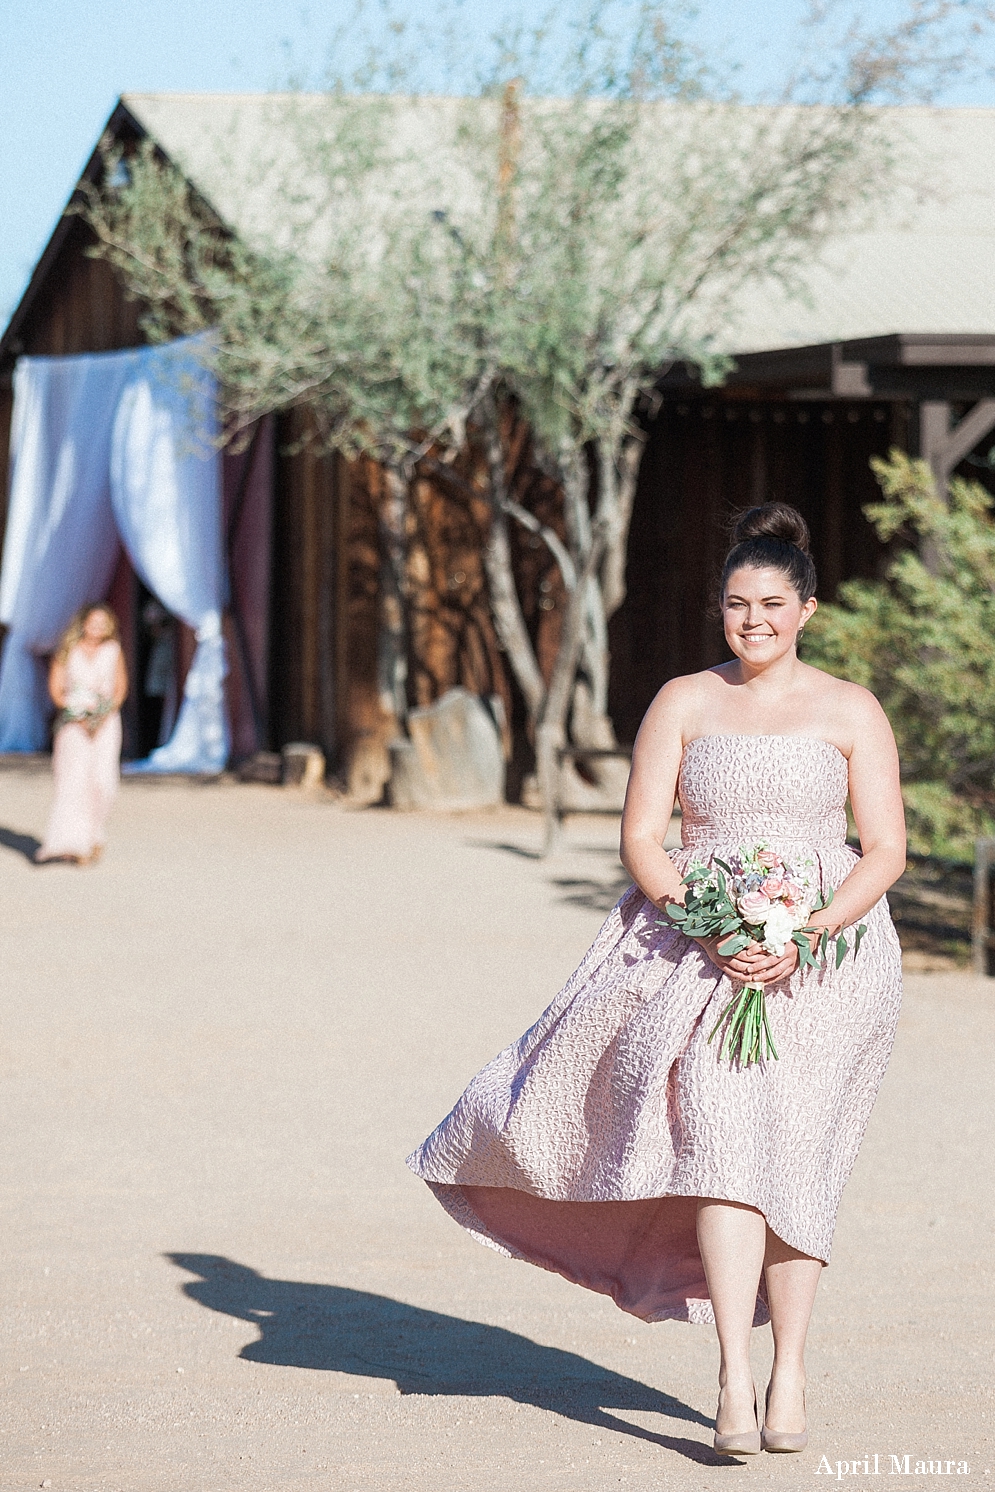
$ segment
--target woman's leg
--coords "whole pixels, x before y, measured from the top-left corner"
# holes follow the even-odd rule
[[[764,1265],[767,1229],[763,1214],[747,1205],[702,1197],[697,1209],[697,1236],[716,1323],[720,1349],[720,1392],[715,1431],[724,1435],[754,1429],[754,1383],[750,1358],[750,1341],[761,1271]]]
[[[792,1248],[768,1229],[764,1265],[774,1347],[774,1355],[768,1402],[767,1422],[772,1430],[791,1433],[802,1432],[806,1427],[804,1399],[805,1378],[804,1353],[807,1332],[822,1266],[821,1262]]]

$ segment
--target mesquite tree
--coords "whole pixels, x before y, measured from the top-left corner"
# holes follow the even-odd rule
[[[127,185],[115,169],[78,204],[97,234],[97,245],[144,304],[146,330],[158,338],[209,328],[230,437],[268,410],[306,406],[316,438],[329,448],[373,455],[383,465],[381,693],[386,712],[404,721],[405,492],[416,469],[455,476],[454,458],[471,434],[485,455],[480,471],[492,514],[484,555],[494,623],[526,703],[551,841],[558,787],[558,754],[571,730],[575,745],[609,749],[615,741],[608,713],[608,622],[624,597],[625,552],[643,434],[640,411],[664,368],[678,360],[698,367],[705,381],[721,379],[738,295],[751,281],[793,290],[822,241],[881,200],[899,152],[891,120],[867,104],[900,96],[910,80],[923,88],[952,57],[936,40],[954,12],[977,14],[979,6],[915,0],[905,20],[888,35],[848,34],[827,70],[800,72],[779,107],[747,107],[724,95],[669,22],[669,6],[646,3],[631,30],[605,42],[604,5],[592,13],[550,96],[540,96],[517,57],[502,52],[503,81],[472,98],[411,100],[391,93],[273,98],[272,156],[241,163],[269,193],[269,223],[240,236],[220,223],[179,173],[147,147],[129,162]],[[557,655],[545,678],[524,618],[512,563],[511,524],[523,524],[548,545],[566,591]],[[503,433],[508,404],[532,427],[539,460],[557,479],[564,498],[561,525],[544,524],[511,498]]]
[[[608,623],[625,596],[625,555],[644,430],[639,407],[650,403],[661,372],[678,360],[696,366],[705,382],[719,380],[728,363],[715,349],[730,342],[738,296],[750,282],[800,291],[810,259],[829,234],[859,223],[873,199],[881,211],[902,156],[893,120],[868,107],[870,101],[896,96],[940,61],[933,44],[952,7],[917,5],[890,35],[848,34],[828,69],[798,74],[780,107],[749,108],[708,95],[712,79],[650,5],[622,50],[577,54],[569,99],[536,98],[517,80],[506,83],[499,108],[466,110],[460,140],[476,171],[477,191],[449,200],[443,223],[491,294],[481,302],[498,379],[495,393],[474,410],[486,433],[493,519],[486,559],[496,624],[530,712],[549,842],[555,833],[560,751],[570,733],[574,746],[609,749],[616,740],[608,714]],[[509,516],[542,534],[559,568],[567,597],[557,655],[549,679],[543,679],[515,596],[506,530]],[[498,415],[501,391],[514,397],[563,493],[563,529],[557,533],[516,508],[505,491]],[[615,764],[593,764],[593,774],[611,774]]]
[[[387,730],[402,729],[407,707],[406,566],[408,492],[413,472],[424,453],[455,450],[464,442],[468,412],[493,379],[459,304],[458,288],[464,272],[451,237],[440,236],[429,212],[409,213],[397,204],[398,182],[408,163],[392,139],[398,102],[390,98],[323,99],[320,120],[293,96],[271,101],[270,133],[279,143],[279,164],[256,155],[241,169],[268,179],[272,230],[243,236],[229,229],[181,170],[148,141],[127,157],[112,141],[105,144],[102,182],[83,186],[73,209],[86,219],[97,239],[91,252],[111,262],[142,306],[142,328],[153,342],[203,332],[203,353],[218,374],[224,440],[237,443],[259,417],[273,411],[305,410],[305,437],[322,449],[373,457],[382,470],[375,494],[380,538],[380,621],[378,641],[378,690]]]

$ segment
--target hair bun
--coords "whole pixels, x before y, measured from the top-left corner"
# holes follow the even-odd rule
[[[738,544],[752,539],[763,538],[775,539],[794,545],[806,555],[810,553],[810,535],[808,527],[800,512],[788,503],[770,502],[750,509],[738,516],[733,532],[733,543]]]

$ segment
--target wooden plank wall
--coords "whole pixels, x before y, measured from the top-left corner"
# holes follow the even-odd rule
[[[86,257],[86,248],[94,241],[91,233],[79,219],[74,219],[48,275],[43,293],[38,295],[20,330],[18,353],[59,355],[117,350],[142,345],[145,341],[138,324],[141,307],[126,298],[111,268],[105,261]]]
[[[274,533],[271,674],[271,745],[278,746],[298,738],[320,744],[333,767],[362,795],[377,797],[387,768],[387,744],[396,726],[384,714],[378,692],[377,657],[381,553],[379,521],[384,477],[374,460],[343,461],[306,443],[311,432],[305,415],[296,412],[279,420]],[[492,624],[482,555],[490,512],[480,489],[481,453],[471,449],[454,466],[451,479],[421,476],[411,484],[406,525],[407,554],[405,579],[408,620],[408,703],[411,708],[427,706],[455,685],[499,700],[512,783],[532,767],[524,707]],[[557,647],[563,593],[559,573],[543,541],[515,527],[512,538],[525,615],[542,666],[548,673]],[[556,486],[535,467],[527,428],[508,424],[509,476],[516,498],[557,528],[562,520]]]
[[[225,686],[229,705],[233,761],[237,762],[269,747],[269,666],[274,467],[274,417],[265,415],[247,434],[247,445],[224,450],[222,457],[223,519],[228,559],[229,601],[224,621],[229,670]]]
[[[79,219],[73,220],[44,284],[21,328],[16,355],[66,355],[87,352],[114,351],[143,344],[144,340],[138,325],[140,310],[136,302],[127,301],[110,267],[104,262],[86,257],[85,248],[93,241],[92,234]],[[0,370],[0,545],[5,526],[8,485],[10,419],[12,406],[12,366]]]
[[[319,453],[307,442],[311,433],[305,413],[295,411],[278,419],[271,592],[270,721],[271,744],[276,747],[298,740],[318,744],[334,762],[341,746],[341,713],[338,640],[342,596],[338,573],[339,531],[347,491],[337,458]]]
[[[653,425],[641,469],[629,541],[627,599],[611,624],[612,663],[611,708],[619,737],[630,742],[656,690],[671,677],[714,665],[727,655],[718,616],[710,612],[734,513],[767,500],[783,500],[797,505],[810,525],[822,599],[831,599],[843,578],[878,574],[886,552],[860,510],[880,493],[868,463],[896,444],[907,448],[912,406],[880,401],[747,400],[718,395],[694,400],[666,399]]]

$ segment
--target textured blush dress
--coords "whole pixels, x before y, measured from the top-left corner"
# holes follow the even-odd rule
[[[122,733],[120,714],[116,709],[107,715],[92,736],[82,724],[70,722],[58,725],[53,746],[54,797],[46,836],[37,858],[77,857],[85,859],[104,844],[107,819],[119,786]],[[113,700],[120,648],[118,642],[108,639],[90,656],[79,644],[70,651],[66,660],[67,705],[77,710],[96,708],[97,700]]]
[[[719,1038],[707,1040],[734,988],[697,945],[671,926],[635,885],[618,901],[580,967],[536,1024],[475,1077],[453,1110],[407,1161],[455,1220],[480,1241],[612,1297],[620,1308],[650,1322],[670,1318],[702,1322],[713,1319],[696,1237],[696,1201],[699,1196],[737,1201],[759,1209],[775,1234],[795,1248],[828,1264],[838,1206],[889,1058],[901,1000],[901,952],[884,898],[864,918],[868,929],[856,960],[851,949],[841,967],[802,973],[767,991],[769,1018],[779,1059],[741,1068],[719,1057]],[[692,740],[684,750],[678,790],[683,812],[682,848],[671,853],[680,869],[764,840],[788,859],[813,856],[824,887],[838,887],[859,857],[845,844],[848,765],[837,748],[815,737],[710,735]],[[761,1281],[754,1324],[769,1319]]]

